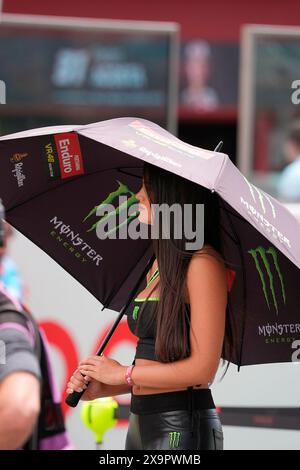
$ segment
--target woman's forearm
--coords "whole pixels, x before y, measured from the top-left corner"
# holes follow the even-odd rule
[[[98,398],[102,398],[104,397],[121,395],[122,394],[131,393],[132,386],[131,386],[126,383],[126,384],[115,385],[101,384],[102,388],[102,389]]]
[[[154,365],[144,366],[135,365],[132,371],[132,379],[134,384],[140,386],[160,388],[177,387],[184,387],[211,382],[208,371],[202,370],[199,363],[200,362],[191,357],[169,363],[159,363]]]

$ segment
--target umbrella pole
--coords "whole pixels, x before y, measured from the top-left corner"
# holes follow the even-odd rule
[[[123,307],[103,341],[99,349],[96,353],[99,357],[104,350],[109,340],[117,327],[123,316],[124,312],[127,308],[131,301],[134,295],[135,295],[142,280],[146,275],[154,261],[155,257],[154,253],[150,258],[147,264],[137,282],[131,292],[126,303]],[[65,402],[68,406],[72,407],[76,407],[82,396],[85,391],[79,392],[74,391],[73,393],[69,394],[66,398]]]

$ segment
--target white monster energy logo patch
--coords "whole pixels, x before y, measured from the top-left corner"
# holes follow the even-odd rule
[[[248,250],[251,255],[253,259],[260,278],[265,299],[270,311],[270,294],[271,293],[273,304],[276,310],[276,314],[278,315],[278,293],[276,293],[276,289],[274,283],[274,276],[272,270],[276,271],[278,278],[280,282],[280,290],[281,294],[284,304],[286,303],[286,296],[283,276],[280,269],[278,261],[278,256],[276,251],[274,247],[269,247],[267,250],[264,246],[259,246],[254,249]],[[269,289],[270,293],[268,291],[267,282],[268,278]],[[269,261],[269,260],[273,261],[272,266]],[[268,255],[272,255],[268,259]],[[262,265],[261,267],[260,261],[262,261]],[[264,271],[262,267],[262,266],[264,266]]]
[[[179,446],[180,438],[181,433],[179,432],[170,432],[169,435],[169,444],[170,448],[175,448]]]

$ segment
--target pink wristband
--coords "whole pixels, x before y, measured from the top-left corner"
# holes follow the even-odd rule
[[[132,370],[134,366],[135,365],[131,365],[127,367],[125,375],[125,379],[127,384],[133,386],[131,385],[135,385],[134,384],[132,380],[131,373],[132,375]]]

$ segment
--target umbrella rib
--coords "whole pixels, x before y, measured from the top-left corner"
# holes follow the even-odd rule
[[[118,167],[118,171],[121,173],[122,173],[135,177],[139,179],[141,179],[141,177],[136,175],[135,174],[120,170],[121,166],[119,169]],[[128,167],[131,168],[139,168],[139,169],[142,167]]]

